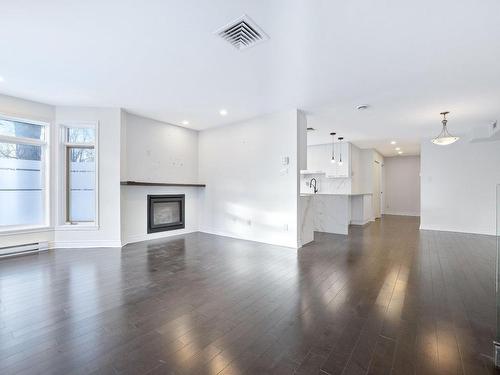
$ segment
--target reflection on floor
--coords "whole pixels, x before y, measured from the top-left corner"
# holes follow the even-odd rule
[[[411,374],[448,373],[484,374],[492,372],[491,358],[495,319],[494,299],[495,241],[494,237],[418,230],[418,218],[389,216],[367,226],[353,228],[349,236],[316,233],[316,241],[297,252],[290,249],[200,233],[126,246],[123,250],[97,249],[60,250],[40,255],[0,261],[0,373],[103,374],[125,373],[130,374],[319,374]]]

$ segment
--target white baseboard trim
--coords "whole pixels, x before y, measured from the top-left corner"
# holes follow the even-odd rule
[[[66,248],[111,248],[122,247],[120,240],[88,240],[86,241],[53,241],[49,242],[49,249]]]
[[[375,221],[371,219],[367,219],[365,220],[351,220],[350,224],[353,225],[362,226],[372,221]]]
[[[165,238],[197,232],[199,230],[179,230],[177,231],[172,231],[144,234],[130,235],[122,242],[122,246],[133,243],[145,241]]]
[[[408,216],[419,217],[420,215],[420,213],[419,212],[401,211],[386,211],[382,214],[385,215],[389,215],[404,216]]]
[[[485,235],[492,236],[496,236],[496,232],[473,232],[473,231],[454,228],[445,228],[433,226],[424,225],[420,224],[420,230],[436,231],[440,232],[459,233],[468,234]]]
[[[240,236],[238,236],[234,234],[217,231],[208,230],[204,229],[200,229],[199,232],[215,235],[232,238],[242,240],[260,243],[266,244],[283,247],[295,249],[299,249],[298,242],[290,243],[281,243],[264,240],[261,239],[247,238]]]

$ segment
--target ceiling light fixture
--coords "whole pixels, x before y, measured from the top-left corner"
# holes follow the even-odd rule
[[[0,77],[0,83],[5,81],[4,80],[4,79],[1,75]]]
[[[356,109],[359,110],[365,110],[369,108],[369,105],[367,104],[363,104],[356,106]]]
[[[447,128],[447,122],[446,115],[449,114],[449,111],[446,111],[439,113],[443,116],[443,120],[441,122],[443,126],[441,133],[435,138],[431,140],[431,142],[437,145],[449,145],[459,140],[459,137],[452,136],[448,131]]]
[[[342,137],[338,137],[339,143],[339,160],[338,165],[341,166],[342,166],[343,163],[342,158],[342,142],[344,138]]]
[[[182,125],[189,125],[189,121],[185,120],[183,120],[182,123]]]
[[[391,141],[390,143],[391,145],[395,145],[396,143],[396,141]]]
[[[398,154],[403,154],[403,151],[398,151]]]
[[[228,113],[226,109],[221,109],[219,112],[220,115],[222,116],[226,116]]]
[[[335,132],[331,132],[330,134],[332,137],[332,150],[331,163],[335,163],[336,162],[335,158],[334,141],[336,133]]]
[[[396,147],[395,149],[396,151],[400,151],[401,150],[400,147]]]

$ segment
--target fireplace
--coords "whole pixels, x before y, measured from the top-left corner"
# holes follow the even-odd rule
[[[147,195],[148,205],[147,207],[148,211],[148,233],[152,233],[185,228],[185,195]]]

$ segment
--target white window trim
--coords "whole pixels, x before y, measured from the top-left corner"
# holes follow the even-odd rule
[[[17,226],[14,228],[9,227],[9,229],[1,230],[0,233],[0,237],[3,236],[7,236],[19,234],[25,234],[36,233],[49,232],[53,231],[53,228],[49,226],[45,226],[41,225],[42,226]]]
[[[41,146],[41,172],[44,192],[42,205],[43,209],[43,222],[38,224],[28,225],[18,225],[0,226],[0,234],[5,234],[28,233],[32,231],[43,231],[50,228],[50,213],[51,209],[50,192],[50,148],[51,130],[50,123],[31,119],[7,115],[0,113],[0,119],[10,121],[14,121],[43,126],[45,131],[44,130],[45,140],[40,140],[31,138],[0,135],[0,142],[22,144],[36,145]]]
[[[76,121],[72,122],[67,122],[59,124],[59,131],[60,145],[58,156],[60,163],[59,177],[60,181],[59,192],[60,190],[59,198],[60,208],[58,211],[57,225],[55,226],[55,230],[99,230],[99,183],[100,179],[99,172],[99,121]],[[92,222],[67,222],[67,163],[66,150],[67,146],[78,147],[79,145],[88,147],[89,144],[68,143],[66,137],[66,132],[68,128],[95,128],[95,140],[93,144],[95,152],[95,220]]]

